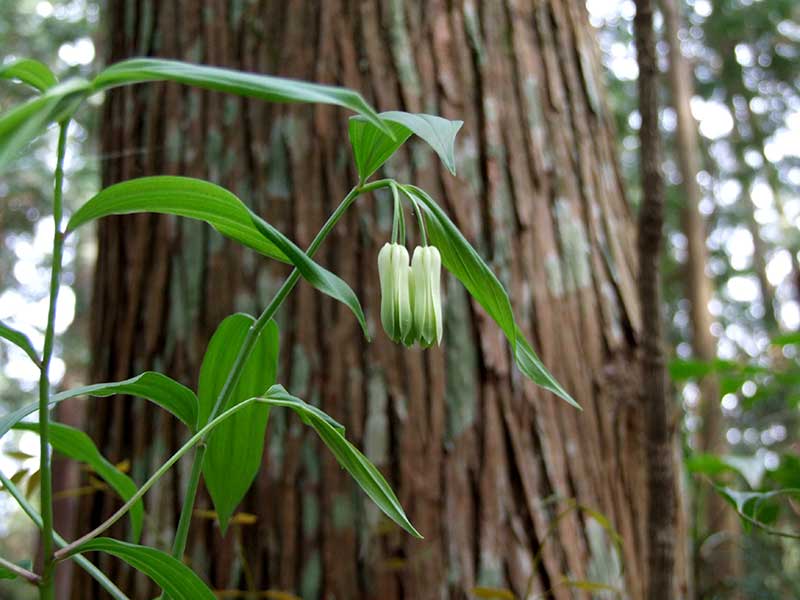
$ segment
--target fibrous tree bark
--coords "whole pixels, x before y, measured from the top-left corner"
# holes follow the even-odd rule
[[[693,352],[698,359],[708,362],[717,358],[716,341],[711,331],[713,319],[708,307],[711,299],[711,280],[706,269],[708,257],[705,222],[699,210],[701,194],[697,179],[701,162],[697,123],[691,114],[690,103],[694,92],[693,75],[690,63],[681,51],[679,35],[681,25],[680,4],[675,0],[660,0],[665,26],[665,38],[669,46],[669,85],[672,102],[677,118],[675,153],[681,174],[684,197],[681,213],[681,226],[687,240],[686,295],[690,304],[691,335]],[[704,508],[702,515],[694,515],[702,520],[702,529],[706,534],[713,533],[717,542],[696,555],[694,572],[699,594],[722,585],[734,585],[741,575],[740,529],[737,516],[714,491],[704,484],[700,494]],[[728,451],[728,446],[724,434],[718,381],[713,372],[699,381],[702,427],[699,433],[697,450],[720,455]]]
[[[501,333],[454,281],[448,279],[444,348],[411,352],[389,342],[379,330],[377,252],[389,236],[392,206],[385,195],[360,203],[316,256],[341,275],[359,292],[376,336],[368,347],[350,314],[304,285],[299,287],[279,316],[282,338],[281,382],[294,393],[318,404],[347,427],[349,437],[383,470],[425,541],[414,540],[386,524],[309,432],[290,416],[272,411],[262,473],[240,509],[246,513],[223,539],[202,511],[194,521],[186,559],[218,589],[280,590],[308,598],[467,598],[476,587],[512,590],[520,598],[548,592],[558,599],[587,595],[568,582],[593,580],[624,589],[631,598],[644,598],[646,539],[644,418],[638,399],[637,346],[641,320],[636,292],[634,231],[615,158],[611,117],[604,100],[596,46],[582,1],[498,2],[302,1],[223,2],[119,0],[109,3],[110,60],[152,54],[357,88],[379,109],[429,112],[466,121],[457,146],[459,177],[451,177],[425,148],[413,142],[390,162],[390,175],[419,184],[438,199],[509,287],[515,308],[545,363],[585,408],[581,413],[529,383],[514,369]],[[266,105],[170,85],[150,85],[110,92],[103,117],[104,184],[147,174],[176,173],[211,179],[231,189],[304,247],[355,179],[347,144],[346,114],[330,108]],[[220,320],[232,310],[259,311],[287,271],[227,242],[202,225],[145,214],[100,223],[92,335],[94,380],[120,379],[153,367],[194,386],[205,343]],[[128,398],[92,406],[92,435],[111,460],[131,459],[136,479],[161,461],[182,436],[170,418]],[[178,470],[148,495],[145,541],[168,548],[187,472]],[[145,581],[103,558],[118,584],[145,598],[150,592]],[[100,494],[85,501],[83,528],[107,515],[115,501]],[[597,518],[587,509],[604,515],[621,536],[621,554]],[[72,598],[98,597],[92,581],[80,579]]]
[[[674,458],[664,359],[663,317],[660,270],[664,217],[664,184],[661,169],[662,152],[658,113],[658,68],[656,54],[656,40],[653,23],[654,0],[636,0],[634,28],[639,73],[638,82],[640,125],[640,173],[642,196],[638,225],[639,297],[642,309],[642,353],[641,366],[643,407],[646,412],[647,454],[647,532],[650,542],[648,555],[647,598],[651,600],[669,600],[675,597],[676,489]]]

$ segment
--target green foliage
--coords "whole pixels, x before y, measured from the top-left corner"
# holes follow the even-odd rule
[[[173,600],[214,600],[216,596],[212,592],[194,572],[180,561],[163,552],[153,548],[123,542],[110,538],[97,538],[80,545],[75,550],[75,554],[96,551],[106,553],[121,559],[149,577],[163,589]]]
[[[359,114],[391,136],[390,130],[367,102],[358,93],[348,89],[265,75],[162,59],[136,58],[114,64],[102,71],[93,81],[93,90],[98,91],[123,85],[159,81],[173,81],[201,88],[224,92],[240,96],[251,97],[270,102],[289,103],[311,103],[336,105],[347,108]]]
[[[52,407],[65,400],[86,395],[97,397],[106,397],[122,394],[147,399],[167,410],[180,419],[192,430],[196,430],[197,420],[197,398],[191,390],[160,373],[154,372],[146,372],[135,377],[119,382],[93,384],[64,391],[51,396],[49,404]],[[32,403],[0,417],[0,438],[16,424],[39,408],[37,403]]]
[[[289,394],[283,387],[278,385],[268,390],[264,398],[270,405],[288,407],[295,411],[304,423],[313,428],[334,455],[341,466],[348,471],[362,489],[376,504],[383,512],[406,531],[415,537],[422,538],[422,536],[412,525],[395,495],[377,468],[344,437],[344,428],[320,410]]]
[[[0,78],[11,79],[16,79],[31,86],[42,93],[57,84],[57,80],[51,70],[41,62],[34,59],[19,59],[10,62],[0,67]]]
[[[285,262],[290,261],[274,242],[260,233],[253,224],[250,211],[239,198],[227,190],[212,183],[187,177],[165,176],[139,178],[122,182],[105,188],[89,200],[72,215],[65,230],[68,234],[89,222],[107,216],[150,212],[180,216],[204,221],[226,236],[268,257]]]
[[[454,121],[433,115],[408,113],[397,111],[380,113],[380,118],[386,122],[394,137],[388,136],[385,130],[377,127],[374,122],[359,116],[351,117],[349,124],[349,134],[359,176],[363,182],[376,172],[412,134],[419,136],[436,152],[453,176],[456,168],[454,150],[455,138],[464,121]]]
[[[281,232],[255,214],[233,194],[221,187],[206,181],[182,177],[161,176],[135,179],[110,186],[93,197],[73,215],[67,226],[66,232],[70,233],[85,223],[108,215],[153,212],[187,217],[206,221],[221,233],[268,256],[294,264],[302,276],[316,288],[348,306],[356,316],[366,335],[367,331],[364,315],[358,299],[350,287],[340,278],[317,264]]]
[[[254,404],[219,425],[209,437],[203,465],[203,475],[214,505],[222,532],[226,532],[229,518],[252,484],[261,466],[269,408],[262,404]],[[198,395],[200,402],[200,424],[205,425],[227,381],[235,359],[241,351],[248,331],[255,323],[255,319],[246,314],[235,314],[226,318],[219,326],[210,341],[202,363],[198,387]],[[242,373],[223,411],[251,397],[259,396],[275,383],[278,365],[279,333],[273,320],[264,328],[245,360]]]
[[[81,79],[73,79],[57,85],[0,116],[0,173],[5,169],[6,165],[14,159],[21,150],[42,133],[52,123],[68,119],[87,96],[90,90],[90,83]]]
[[[438,205],[426,192],[414,186],[408,185],[402,189],[415,196],[424,210],[431,243],[439,249],[443,264],[464,286],[501,328],[511,346],[516,363],[520,370],[535,383],[552,392],[575,407],[580,408],[578,404],[555,379],[544,366],[516,324],[508,295],[500,282],[485,262]]]
[[[136,493],[137,487],[133,480],[119,470],[115,466],[102,456],[89,436],[77,429],[63,424],[51,423],[49,427],[49,440],[54,450],[58,451],[66,456],[89,466],[119,494],[124,500],[128,500]],[[142,532],[144,513],[143,504],[140,500],[135,503],[130,510],[132,537],[137,542]],[[39,433],[39,424],[34,422],[16,423],[15,429]]]
[[[23,350],[34,363],[39,363],[39,359],[33,346],[30,340],[26,335],[0,322],[0,337],[4,338]]]

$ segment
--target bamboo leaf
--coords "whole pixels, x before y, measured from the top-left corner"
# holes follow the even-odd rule
[[[358,298],[355,293],[344,280],[320,266],[308,257],[303,251],[271,225],[256,215],[252,214],[253,222],[258,230],[266,237],[273,240],[295,266],[303,277],[318,290],[346,305],[356,317],[366,339],[370,338],[364,314]]]
[[[280,103],[320,103],[340,106],[356,112],[380,129],[390,133],[375,111],[358,93],[349,89],[272,76],[162,59],[134,58],[110,66],[100,73],[93,82],[94,90],[108,89],[116,86],[153,81],[173,81],[197,87]]]
[[[290,262],[287,256],[269,239],[264,237],[253,224],[250,211],[239,198],[227,190],[212,183],[193,178],[170,176],[155,176],[129,180],[105,188],[75,212],[69,221],[67,228],[68,233],[89,222],[106,216],[148,212],[175,215],[205,221],[222,234],[266,256],[285,262]]]
[[[113,464],[103,457],[89,436],[77,429],[60,423],[49,423],[49,441],[53,449],[75,460],[89,465],[126,501],[136,493],[137,487],[133,480],[116,469]],[[137,540],[141,534],[144,512],[143,502],[139,500],[132,507],[130,511],[133,538]],[[26,422],[15,425],[15,429],[39,433],[39,424]]]
[[[0,172],[34,139],[43,133],[51,123],[58,122],[71,115],[87,95],[90,88],[88,81],[78,79],[73,79],[51,87],[46,92],[19,105],[0,116]]]
[[[0,322],[0,337],[5,339],[14,344],[27,354],[35,364],[39,365],[40,363],[39,358],[29,338],[24,334]]]
[[[288,262],[296,266],[303,277],[319,290],[348,306],[354,313],[367,336],[367,329],[363,311],[356,295],[342,279],[317,264],[289,239],[274,227],[250,211],[235,195],[220,186],[198,179],[169,176],[158,176],[135,179],[113,185],[103,190],[81,207],[71,218],[67,227],[67,233],[92,220],[110,215],[149,212],[177,215],[206,221],[221,233],[269,257]]]
[[[433,199],[421,189],[410,185],[402,186],[403,190],[414,195],[419,201],[425,213],[430,241],[440,252],[443,265],[464,285],[467,290],[500,327],[510,344],[515,361],[522,372],[536,384],[550,391],[577,408],[581,407],[558,382],[543,364],[520,330],[515,320],[508,295],[500,282],[485,262]]]
[[[78,546],[75,552],[77,554],[93,551],[103,552],[119,558],[149,577],[167,594],[174,600],[215,600],[215,596],[200,578],[187,566],[180,561],[157,549],[128,543],[109,538],[96,538]]]
[[[11,79],[17,79],[43,92],[57,84],[57,79],[50,69],[38,60],[26,58],[16,60],[4,65],[0,66],[0,78]]]
[[[207,488],[213,500],[222,532],[226,532],[230,518],[252,484],[261,466],[269,408],[263,404],[255,403],[237,413],[216,427],[209,437],[203,465],[203,472]],[[202,363],[198,388],[200,404],[200,424],[205,425],[214,404],[229,374],[234,361],[254,320],[251,316],[239,313],[227,317],[220,325],[211,339]],[[279,350],[279,334],[274,321],[270,321],[266,328],[262,331],[246,361],[241,376],[226,405],[220,408],[223,411],[249,398],[260,395],[275,383]]]
[[[388,111],[379,115],[393,133],[394,140],[371,122],[359,116],[351,117],[349,124],[349,134],[360,179],[364,181],[386,162],[413,133],[421,138],[434,150],[451,173],[455,175],[455,160],[454,147],[456,135],[464,123],[459,120],[450,120],[437,116],[420,113],[410,113],[398,111]]]
[[[290,394],[280,384],[271,387],[263,397],[264,401],[273,406],[282,406],[292,409],[304,423],[312,427],[332,452],[341,466],[348,471],[362,489],[385,514],[406,531],[417,538],[423,538],[411,524],[393,491],[380,472],[369,460],[344,437],[344,428],[319,409]]]
[[[52,407],[65,400],[85,395],[99,397],[104,397],[121,394],[144,398],[151,401],[172,413],[194,431],[197,423],[197,399],[193,391],[158,372],[146,372],[133,378],[119,382],[100,383],[67,390],[51,396],[49,406]],[[33,402],[0,418],[0,438],[4,435],[16,424],[29,415],[38,410],[38,402]]]

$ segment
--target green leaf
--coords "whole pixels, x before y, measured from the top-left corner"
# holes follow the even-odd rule
[[[253,213],[252,220],[258,230],[266,237],[273,240],[295,266],[303,277],[318,290],[346,305],[356,317],[367,340],[370,338],[364,314],[357,296],[344,280],[315,263],[311,258],[292,242],[271,225]]]
[[[15,107],[0,117],[0,171],[19,154],[26,145],[45,131],[49,124],[63,120],[73,113],[89,92],[89,83],[84,80],[74,79],[51,87],[46,92]]]
[[[772,338],[771,343],[773,345],[782,346],[796,344],[800,344],[800,332],[792,332],[785,334],[779,335]]]
[[[707,475],[711,477],[715,477],[727,472],[733,472],[740,475],[739,470],[724,461],[721,457],[714,454],[704,453],[697,453],[686,457],[685,464],[689,473]]]
[[[0,565],[0,580],[13,580],[18,577],[16,573]]]
[[[211,496],[224,534],[231,516],[254,481],[261,465],[269,408],[258,402],[235,414],[216,427],[209,437],[203,464],[203,472],[207,488]],[[212,337],[202,363],[198,388],[200,403],[200,424],[205,425],[214,404],[225,383],[234,361],[254,320],[250,315],[235,314],[225,318]],[[259,396],[275,383],[279,348],[278,327],[271,320],[260,335],[246,361],[238,383],[221,412],[249,398]]]
[[[690,379],[701,378],[715,371],[713,362],[694,359],[672,359],[668,365],[668,372],[672,380],[678,382]]]
[[[92,220],[114,214],[126,214],[140,212],[152,212],[182,216],[206,221],[221,233],[269,257],[294,264],[304,278],[319,290],[344,303],[354,312],[366,335],[367,331],[365,319],[358,298],[345,282],[313,261],[298,247],[282,233],[252,212],[231,192],[210,182],[192,178],[168,176],[159,176],[135,179],[113,185],[103,190],[81,207],[71,218],[67,227],[67,233]]]
[[[119,558],[149,577],[167,594],[174,600],[215,600],[215,596],[200,578],[187,566],[180,561],[162,551],[152,548],[123,542],[109,538],[96,538],[78,546],[75,552],[77,554],[93,551],[103,552]]]
[[[40,363],[39,358],[28,337],[22,333],[0,322],[0,336],[14,344],[25,352],[35,364],[39,365]]]
[[[93,384],[64,391],[52,396],[48,405],[52,407],[64,400],[84,395],[103,397],[121,394],[145,398],[164,408],[183,421],[190,429],[195,430],[197,422],[197,398],[192,390],[158,372],[146,372],[133,378],[119,382]],[[11,427],[29,415],[38,410],[38,401],[22,407],[0,418],[0,438],[12,428]]]
[[[414,186],[408,185],[401,188],[408,193],[414,194],[419,201],[425,213],[429,237],[432,244],[438,248],[444,266],[464,285],[467,290],[501,328],[511,346],[515,361],[521,371],[535,383],[550,391],[577,408],[582,408],[557,381],[543,364],[520,330],[515,320],[508,295],[502,285],[492,271],[444,212],[428,194]]]
[[[57,80],[55,76],[48,67],[39,61],[32,59],[24,58],[16,60],[4,65],[0,66],[0,78],[11,79],[17,79],[43,92],[57,84]]]
[[[57,451],[73,459],[88,465],[120,495],[126,501],[132,497],[138,489],[133,480],[119,470],[101,455],[91,438],[83,432],[70,426],[50,422],[49,427],[49,444]],[[131,507],[130,512],[133,539],[138,540],[141,534],[144,512],[143,504],[140,499]],[[16,424],[14,429],[29,431],[39,434],[39,424],[26,422]]]
[[[431,146],[451,173],[455,176],[455,159],[454,148],[456,135],[463,124],[460,120],[450,120],[437,116],[420,113],[416,114],[398,111],[388,111],[379,115],[392,131],[394,140],[371,122],[359,116],[351,117],[349,125],[349,134],[360,179],[365,180],[381,167],[412,134],[416,134]]]
[[[116,184],[102,190],[73,214],[67,226],[67,233],[90,221],[107,216],[145,212],[176,215],[205,221],[222,234],[266,256],[288,263],[288,258],[270,239],[266,239],[253,224],[250,211],[234,194],[215,184],[194,178],[170,176],[155,176],[134,179]]]
[[[344,428],[319,409],[290,394],[280,385],[276,385],[269,389],[263,399],[271,405],[288,407],[295,411],[304,423],[312,427],[332,452],[342,467],[349,472],[361,488],[378,506],[385,514],[406,531],[415,537],[423,538],[410,522],[394,493],[377,468],[357,449],[344,436]]]
[[[109,66],[96,77],[93,84],[96,91],[122,85],[153,81],[173,81],[197,87],[281,103],[320,103],[340,106],[358,113],[379,128],[389,132],[372,107],[356,92],[348,89],[291,79],[169,60],[144,58],[135,58]]]

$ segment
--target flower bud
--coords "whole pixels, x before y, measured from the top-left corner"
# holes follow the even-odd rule
[[[396,243],[386,243],[380,251],[378,257],[378,264],[381,292],[381,320],[383,327],[387,334],[393,341],[402,342],[410,332],[412,325],[412,310],[410,300],[409,282],[410,272],[408,252],[404,246]]]
[[[413,332],[422,347],[429,347],[435,343],[440,345],[443,333],[443,327],[440,286],[441,258],[438,249],[432,246],[418,247],[414,251],[411,266],[411,279],[413,315]]]

